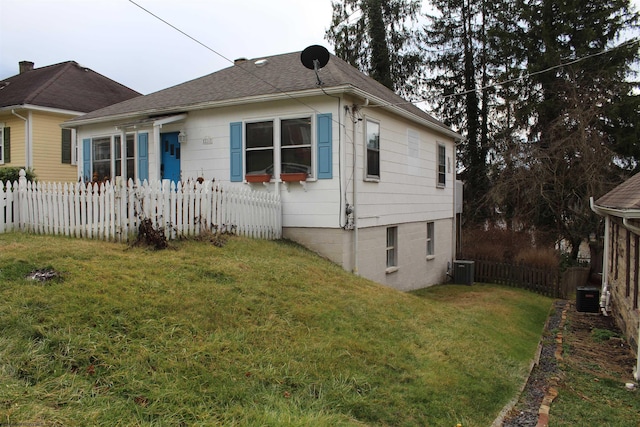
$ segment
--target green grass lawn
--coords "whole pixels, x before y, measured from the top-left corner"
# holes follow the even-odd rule
[[[16,234],[0,234],[0,425],[139,426],[363,426],[488,426],[518,391],[526,377],[553,300],[516,289],[485,285],[442,285],[411,293],[401,293],[352,275],[292,243],[231,238],[223,248],[197,241],[172,242],[168,250],[158,251],[105,242]],[[42,283],[23,278],[31,271],[45,268],[56,269],[63,278]]]

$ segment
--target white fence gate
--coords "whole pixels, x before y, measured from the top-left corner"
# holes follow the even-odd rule
[[[28,182],[21,170],[19,181],[12,184],[0,182],[0,233],[16,230],[41,234],[54,234],[106,240],[127,241],[137,235],[139,223],[144,219],[150,219],[155,229],[163,229],[167,238],[174,239],[178,237],[198,235],[204,231],[219,232],[227,231],[252,238],[277,239],[282,236],[281,205],[279,196],[273,193],[253,191],[247,188],[225,187],[210,181],[199,182],[195,181],[176,184],[168,181],[112,183],[88,184]]]

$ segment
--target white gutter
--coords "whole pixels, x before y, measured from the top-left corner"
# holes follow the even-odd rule
[[[65,114],[77,116],[83,115],[87,113],[85,112],[70,110],[48,107],[44,107],[36,105],[28,104],[18,104],[10,106],[0,107],[0,112],[10,112],[15,109],[36,111],[52,113],[61,114]]]
[[[623,210],[598,206],[594,204],[593,196],[590,199],[590,204],[592,211],[601,216],[610,216],[608,215],[619,217],[623,219],[623,225],[626,229],[640,235],[640,228],[632,225],[627,221],[630,219],[640,219],[640,210],[634,209],[627,209]],[[636,367],[633,374],[636,381],[640,381],[640,321],[638,325],[637,349],[636,356],[637,354]],[[606,289],[604,279],[606,270],[608,270],[604,261],[608,259],[608,246],[607,242],[610,237],[608,233],[608,227],[606,227],[604,253],[606,256],[603,260],[603,290]],[[607,225],[609,225],[609,219],[607,218]]]
[[[369,101],[377,107],[383,108],[437,132],[454,139],[462,139],[461,135],[449,129],[445,126],[426,119],[399,107],[354,86],[347,84],[329,88],[304,90],[293,93],[281,92],[270,94],[232,99],[214,101],[188,105],[174,105],[164,108],[156,108],[138,111],[86,119],[79,118],[71,120],[66,126],[75,126],[100,123],[110,121],[127,119],[133,116],[169,114],[179,111],[183,112],[242,105],[253,103],[287,100],[298,100],[302,98],[330,94],[350,94]]]
[[[31,139],[30,125],[31,123],[29,119],[24,117],[15,112],[15,110],[11,108],[11,113],[15,116],[25,121],[25,166],[26,170],[32,167],[31,153],[32,137]],[[30,119],[31,114],[32,113],[28,112],[29,117]]]

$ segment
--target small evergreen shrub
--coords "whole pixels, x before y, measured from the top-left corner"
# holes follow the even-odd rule
[[[2,167],[0,170],[0,182],[11,182],[11,183],[19,181],[19,174],[20,170],[25,168],[17,167]],[[25,169],[26,175],[26,179],[29,181],[36,181],[36,176],[32,168],[28,168],[30,169]]]

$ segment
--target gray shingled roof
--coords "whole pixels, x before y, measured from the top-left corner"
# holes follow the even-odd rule
[[[232,66],[202,77],[141,97],[110,106],[73,119],[67,123],[71,125],[88,120],[92,122],[112,119],[138,116],[175,113],[204,108],[229,101],[240,100],[285,93],[293,95],[300,92],[319,89],[314,71],[304,67],[300,60],[300,51],[250,60],[238,61]],[[397,107],[449,132],[454,133],[439,121],[339,58],[331,54],[328,64],[318,72],[325,90],[340,87],[349,87],[357,89]],[[260,59],[267,60],[261,67],[255,62]]]
[[[596,200],[596,205],[607,208],[623,210],[640,209],[640,173],[630,178],[603,196]]]
[[[74,111],[85,113],[105,107],[109,105],[140,96],[141,94],[100,74],[80,65],[73,60],[57,64],[34,69],[0,80],[0,108],[15,107],[29,105]]]

